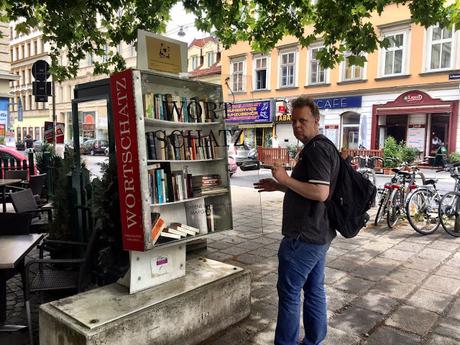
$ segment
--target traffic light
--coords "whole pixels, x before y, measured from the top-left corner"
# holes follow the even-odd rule
[[[35,97],[35,102],[48,102],[48,96],[52,96],[52,91],[51,82],[45,81],[50,77],[49,68],[49,64],[44,60],[38,60],[33,64],[32,69],[32,74],[36,80],[32,83],[33,89],[33,94]]]

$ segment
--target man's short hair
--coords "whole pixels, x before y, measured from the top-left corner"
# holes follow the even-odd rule
[[[292,101],[291,104],[292,110],[293,110],[297,108],[309,107],[314,118],[316,119],[320,119],[320,114],[319,109],[317,105],[313,100],[313,99],[305,95],[302,95]]]

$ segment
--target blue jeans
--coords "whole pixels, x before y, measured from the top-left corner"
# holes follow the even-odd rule
[[[275,345],[297,345],[299,336],[301,290],[304,289],[303,319],[305,334],[302,344],[307,345],[320,345],[326,336],[327,330],[327,316],[326,293],[324,285],[324,275],[326,254],[330,244],[323,245],[309,244],[299,239],[292,239],[284,237],[281,243],[278,254],[279,262],[277,287],[279,299],[278,316],[275,334]]]

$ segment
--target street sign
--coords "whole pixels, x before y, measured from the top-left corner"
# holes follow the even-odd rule
[[[18,97],[18,121],[23,121],[23,108],[22,104],[21,97]]]
[[[49,69],[49,63],[44,60],[38,60],[33,64],[32,69],[32,74],[37,81],[46,81],[49,77],[50,76]]]
[[[460,80],[460,72],[455,72],[457,73],[449,73],[449,80]]]
[[[36,103],[41,102],[48,102],[48,96],[44,95],[36,95],[35,97],[35,101]]]
[[[40,82],[32,82],[33,90],[33,94],[39,96],[37,95],[44,96],[50,96],[52,95],[51,90],[51,82],[44,82],[38,81]]]

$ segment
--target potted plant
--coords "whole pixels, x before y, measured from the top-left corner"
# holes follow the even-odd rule
[[[397,166],[401,163],[401,152],[399,144],[396,141],[394,137],[389,136],[385,139],[384,146],[384,155],[383,159],[384,173],[386,175],[391,174],[391,170]]]

